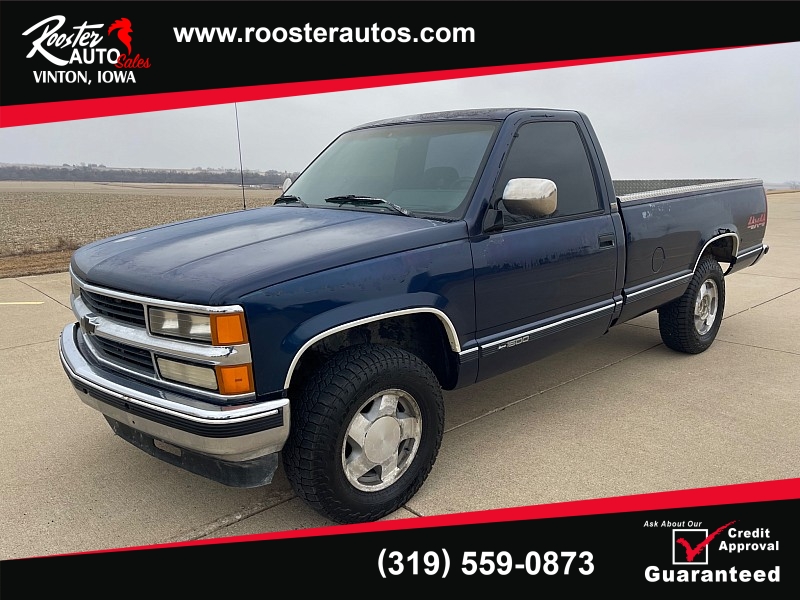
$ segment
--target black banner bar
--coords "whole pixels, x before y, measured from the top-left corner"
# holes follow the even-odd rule
[[[582,516],[336,535],[337,528],[329,528],[330,534],[279,540],[218,543],[173,548],[99,553],[0,562],[4,598],[30,596],[49,591],[104,589],[108,578],[133,589],[145,587],[161,596],[173,592],[255,592],[270,596],[287,587],[303,594],[348,589],[359,595],[402,589],[429,589],[438,582],[440,587],[502,590],[525,589],[534,594],[536,590],[653,590],[660,588],[680,594],[699,585],[713,592],[740,586],[771,597],[779,591],[796,590],[800,582],[797,571],[800,499]]]
[[[788,42],[800,39],[790,3],[700,3],[444,2],[434,8],[431,3],[299,2],[115,2],[3,2],[0,23],[0,106],[4,106],[335,79],[596,58],[643,55]]]

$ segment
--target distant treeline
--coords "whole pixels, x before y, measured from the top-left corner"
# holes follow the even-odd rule
[[[146,169],[127,169],[121,170],[105,168],[101,165],[73,166],[65,165],[61,167],[49,166],[29,166],[8,165],[0,167],[0,180],[55,181],[151,183],[222,184],[242,185],[242,174],[235,170],[199,170],[193,171]],[[244,171],[244,185],[280,186],[286,178],[296,179],[298,173],[271,170],[264,172]]]

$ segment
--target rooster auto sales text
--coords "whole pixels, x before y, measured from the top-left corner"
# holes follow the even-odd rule
[[[76,65],[107,65],[115,70],[98,70],[96,78],[92,79],[90,71],[66,69],[33,71],[33,76],[36,83],[69,83],[90,84],[94,81],[101,83],[136,83],[136,77],[131,69],[150,68],[150,58],[143,58],[137,53],[131,56],[131,22],[125,18],[115,21],[105,32],[106,26],[100,23],[92,24],[85,22],[70,29],[64,27],[66,19],[63,15],[55,15],[37,23],[22,33],[23,36],[31,36],[31,49],[25,57],[29,59],[38,55],[57,67],[72,67]],[[127,47],[127,55],[116,48],[101,47],[101,43],[116,39]]]

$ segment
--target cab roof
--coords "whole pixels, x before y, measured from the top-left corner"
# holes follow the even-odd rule
[[[512,114],[520,111],[541,112],[547,113],[566,112],[561,110],[542,108],[480,108],[472,109],[424,113],[408,115],[370,122],[352,128],[350,131],[365,128],[397,124],[423,122],[462,120],[485,120],[502,121]]]

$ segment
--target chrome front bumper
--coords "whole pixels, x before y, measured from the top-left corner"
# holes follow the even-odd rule
[[[237,487],[252,487],[269,483],[277,466],[277,454],[282,448],[288,436],[290,424],[289,400],[284,398],[260,403],[235,406],[224,406],[213,404],[141,381],[112,370],[99,363],[89,351],[78,324],[70,324],[62,331],[59,342],[61,362],[80,399],[85,403],[105,415],[115,432],[128,441],[157,457],[209,478]],[[225,471],[237,471],[241,474],[230,476]]]

